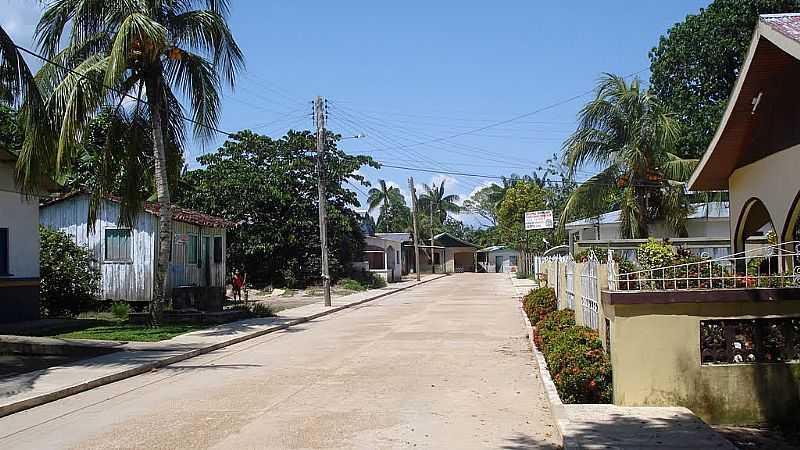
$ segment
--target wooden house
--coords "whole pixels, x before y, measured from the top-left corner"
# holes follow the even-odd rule
[[[74,192],[46,202],[40,207],[40,224],[64,232],[73,238],[76,243],[91,248],[102,269],[102,299],[133,301],[150,301],[153,297],[158,244],[158,204],[146,203],[130,228],[118,224],[120,205],[118,198],[108,197],[102,200],[93,228],[88,226],[88,219],[90,195],[84,192]],[[223,294],[226,280],[226,229],[232,228],[235,224],[224,219],[184,208],[176,207],[173,216],[173,233],[169,272],[169,291],[176,287],[191,286],[215,288]]]

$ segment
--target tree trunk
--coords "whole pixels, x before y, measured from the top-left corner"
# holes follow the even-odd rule
[[[161,90],[158,81],[149,81],[147,85],[147,95],[151,116],[154,160],[154,172],[156,184],[157,201],[159,205],[159,233],[157,267],[155,272],[154,293],[150,307],[151,319],[156,324],[161,322],[165,303],[168,295],[168,276],[172,239],[172,207],[167,173],[166,154],[161,110],[162,102],[159,96]]]

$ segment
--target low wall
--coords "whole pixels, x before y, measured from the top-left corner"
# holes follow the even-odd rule
[[[33,320],[40,319],[40,283],[38,278],[28,279],[0,279],[0,323],[6,323]]]
[[[703,364],[701,357],[701,321],[720,319],[745,319],[800,316],[800,302],[790,301],[706,302],[702,298],[712,295],[718,298],[721,291],[698,291],[693,302],[647,304],[648,292],[640,292],[638,304],[614,304],[613,293],[604,293],[605,308],[611,321],[611,358],[613,370],[614,404],[629,406],[685,406],[709,423],[722,424],[779,423],[797,420],[797,412],[800,408],[800,363],[792,362]],[[683,292],[673,298],[684,300],[691,293]],[[800,353],[800,340],[786,345],[795,345]],[[634,298],[628,294],[625,302]],[[726,339],[724,346],[731,346]]]

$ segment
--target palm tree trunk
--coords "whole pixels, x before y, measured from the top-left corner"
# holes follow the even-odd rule
[[[159,205],[159,232],[157,268],[155,272],[154,295],[150,307],[151,318],[155,324],[160,323],[169,286],[168,273],[172,239],[172,207],[168,180],[161,107],[162,103],[159,98],[160,88],[159,83],[154,80],[147,83],[147,95],[151,116],[154,158],[154,172],[156,184],[157,201]]]

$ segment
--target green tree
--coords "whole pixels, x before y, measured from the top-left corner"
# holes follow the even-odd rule
[[[245,269],[249,280],[292,287],[301,287],[320,278],[320,244],[319,240],[317,180],[315,160],[306,153],[315,143],[315,136],[308,131],[292,132],[277,140],[247,130],[234,135],[215,152],[201,156],[198,160],[205,168],[189,171],[182,179],[176,197],[183,205],[223,217],[241,225],[228,232],[229,267]],[[364,165],[378,166],[369,157],[348,155],[336,147],[335,136],[329,134],[326,144],[325,161],[328,203],[328,239],[331,274],[334,279],[345,275],[353,262],[362,255],[364,242],[360,226],[363,219],[354,210],[359,204],[355,193],[341,186],[347,180],[366,185],[364,178],[353,173]]]
[[[542,252],[553,245],[553,230],[540,230],[524,231],[524,216],[526,212],[547,209],[549,192],[534,181],[519,181],[507,189],[503,199],[498,208],[498,224],[499,234],[504,244],[510,245],[519,250],[530,252]]]
[[[42,315],[51,317],[65,315],[73,316],[90,309],[96,304],[96,296],[99,292],[101,277],[98,264],[91,251],[74,243],[70,237],[62,232],[52,230],[40,225],[40,273],[41,282],[40,293]]]
[[[378,219],[376,229],[377,232],[406,232],[411,231],[411,212],[409,207],[405,205],[401,196],[400,201],[396,200],[388,204],[388,206],[381,206],[381,210]]]
[[[434,223],[443,224],[448,215],[460,212],[461,208],[457,203],[460,199],[457,194],[446,194],[445,191],[444,181],[437,186],[435,182],[430,186],[423,183],[423,192],[419,199],[418,204],[420,219],[427,214],[433,214]]]
[[[629,84],[620,76],[605,74],[598,83],[596,98],[584,106],[580,113],[578,129],[564,142],[564,162],[572,173],[589,164],[594,164],[603,168],[599,173],[582,183],[570,195],[561,217],[561,226],[574,210],[586,208],[603,201],[617,189],[621,190],[620,206],[621,212],[621,238],[639,238],[648,236],[648,224],[658,218],[664,219],[670,228],[680,235],[685,235],[685,223],[689,208],[684,182],[691,174],[698,161],[682,159],[671,152],[680,133],[678,120],[653,94],[641,88],[639,80],[635,79]]]
[[[379,188],[371,188],[368,192],[368,197],[367,201],[368,205],[368,213],[381,206],[388,209],[391,204],[396,203],[405,204],[405,201],[398,187],[388,187],[384,179],[379,179]]]
[[[463,206],[465,210],[480,217],[488,222],[487,226],[496,226],[497,222],[497,209],[499,204],[502,199],[505,192],[504,188],[494,183],[493,183],[478,190],[469,198],[465,200]]]
[[[800,0],[714,0],[707,9],[702,9],[696,14],[687,15],[684,21],[676,24],[660,39],[658,45],[650,51],[651,89],[676,116],[685,127],[685,132],[677,139],[676,152],[679,156],[696,158],[703,154],[713,137],[745,57],[759,14],[800,11]]]
[[[56,0],[49,2],[37,27],[36,35],[43,54],[58,64],[45,64],[37,75],[39,84],[46,93],[49,120],[43,122],[29,121],[20,161],[25,182],[30,183],[30,176],[38,172],[59,174],[75,156],[81,136],[90,120],[100,112],[112,108],[115,118],[110,135],[128,134],[128,140],[139,145],[120,150],[135,152],[135,147],[149,149],[157,200],[159,204],[159,240],[155,290],[151,309],[154,321],[159,322],[165,297],[171,238],[172,206],[169,173],[176,175],[181,162],[184,127],[180,97],[187,99],[196,138],[210,139],[219,117],[219,94],[222,80],[233,86],[236,74],[243,65],[243,57],[226,22],[230,6],[227,0],[212,1],[192,0],[169,2],[113,0],[82,2],[71,0]],[[136,190],[124,193],[130,201],[123,203],[123,209],[140,208],[140,199]],[[124,158],[131,163],[141,160],[135,155]],[[132,176],[142,171],[129,170],[127,175]],[[123,221],[129,220],[133,214],[123,214]],[[68,42],[67,48],[59,50],[60,43]],[[133,97],[133,105],[125,105]],[[138,188],[138,183],[127,184]]]

